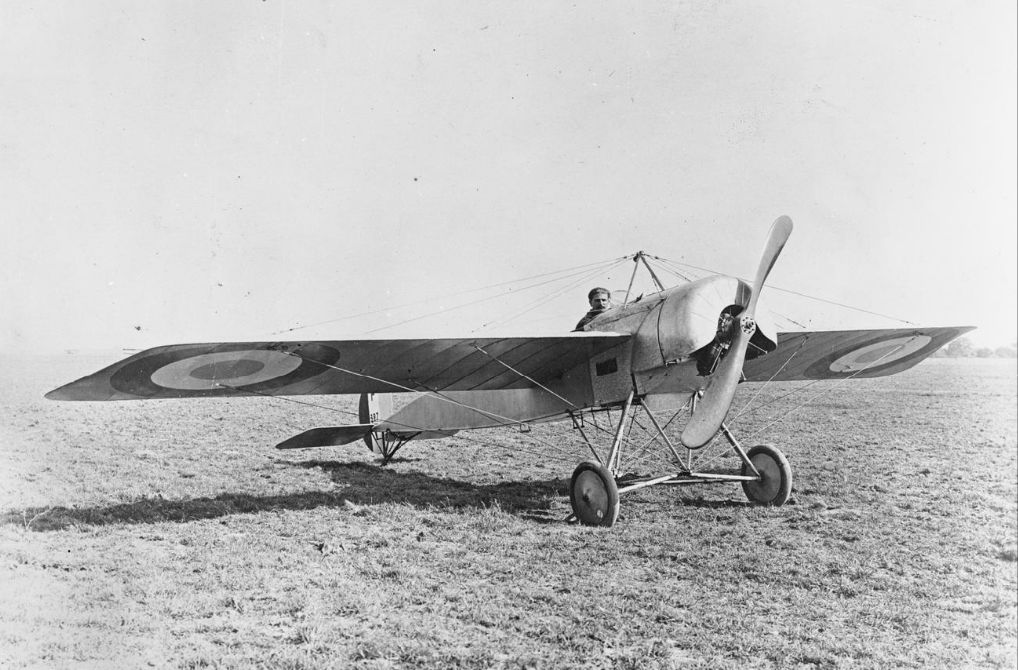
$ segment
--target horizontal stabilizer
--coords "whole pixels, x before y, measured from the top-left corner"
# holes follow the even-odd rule
[[[355,424],[343,426],[314,428],[294,436],[276,445],[276,449],[297,449],[330,446],[341,446],[362,439],[372,430],[373,424]]]

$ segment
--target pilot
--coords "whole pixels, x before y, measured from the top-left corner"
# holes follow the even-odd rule
[[[592,289],[588,294],[588,300],[591,308],[581,320],[577,324],[573,331],[578,331],[583,330],[586,325],[597,316],[611,307],[611,299],[610,292],[605,288],[597,287]]]

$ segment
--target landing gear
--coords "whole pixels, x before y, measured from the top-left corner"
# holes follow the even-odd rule
[[[570,500],[575,517],[582,525],[610,527],[617,521],[619,510],[619,491],[613,474],[602,464],[587,461],[580,464],[573,473],[570,486]]]
[[[748,459],[759,474],[759,479],[755,481],[742,481],[742,487],[748,499],[756,504],[774,506],[781,506],[789,499],[792,485],[792,475],[790,466],[784,455],[776,448],[766,443],[752,447],[746,454]],[[741,475],[746,476],[751,474],[749,465],[744,462]]]
[[[664,431],[675,416],[662,426],[639,397],[631,394],[623,406],[621,416],[611,432],[604,428],[601,432],[613,435],[613,440],[600,451],[588,437],[585,425],[596,425],[595,421],[585,422],[594,414],[574,413],[573,425],[587,444],[595,460],[581,462],[574,471],[570,485],[571,519],[584,525],[611,527],[618,519],[621,495],[650,486],[724,483],[739,483],[752,503],[768,506],[781,506],[789,500],[792,488],[792,471],[787,459],[777,448],[767,444],[756,445],[746,451],[725,424],[721,425],[720,434],[728,443],[741,462],[741,470],[719,472],[707,467],[721,455],[710,456],[693,449],[684,449],[684,456]],[[664,471],[654,476],[630,476],[620,479],[620,474],[647,462],[649,448],[655,442],[664,447],[658,454],[664,461]],[[637,440],[633,427],[639,426],[647,441]],[[648,423],[640,421],[636,415],[642,407]],[[695,393],[687,407],[695,405]]]
[[[408,442],[419,433],[401,434],[392,433],[391,431],[386,430],[384,431],[373,431],[368,433],[364,439],[371,451],[382,455],[382,465],[387,465],[399,450]]]
[[[364,436],[364,442],[372,452],[382,454],[382,465],[387,465],[403,445],[419,433],[396,434],[388,430],[372,430]],[[359,401],[359,419],[361,424],[369,424],[373,427],[393,414],[393,400],[390,394],[363,393]]]

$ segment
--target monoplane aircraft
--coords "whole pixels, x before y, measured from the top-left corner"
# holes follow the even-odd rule
[[[791,496],[792,474],[788,461],[778,449],[765,443],[743,448],[725,422],[739,383],[805,380],[845,380],[888,375],[907,370],[971,327],[916,327],[868,330],[777,332],[758,305],[765,281],[792,231],[792,221],[784,215],[773,223],[753,283],[729,276],[710,276],[669,289],[660,290],[604,311],[577,332],[547,337],[346,340],[184,344],[151,348],[48,393],[47,399],[96,401],[235,396],[287,396],[360,393],[358,424],[313,428],[276,445],[283,449],[342,445],[362,440],[386,462],[409,440],[449,437],[460,431],[510,426],[528,430],[536,422],[570,420],[593,454],[573,471],[569,490],[574,519],[586,525],[612,526],[618,518],[620,494],[655,485],[739,482],[752,503],[781,506]],[[632,445],[628,437],[640,411],[648,418],[645,425],[668,462],[662,473],[622,478],[623,452]],[[742,464],[735,472],[700,471],[692,466],[692,453],[723,436]],[[676,445],[650,409],[664,406],[691,412]],[[394,413],[391,394],[410,392],[419,396]],[[610,419],[610,429],[599,428]]]

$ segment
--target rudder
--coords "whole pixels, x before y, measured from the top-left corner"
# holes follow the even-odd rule
[[[359,420],[361,424],[377,424],[393,414],[393,403],[391,394],[365,393],[360,395],[359,408]],[[363,438],[370,451],[377,453],[383,453],[379,439],[373,431],[369,431]]]

